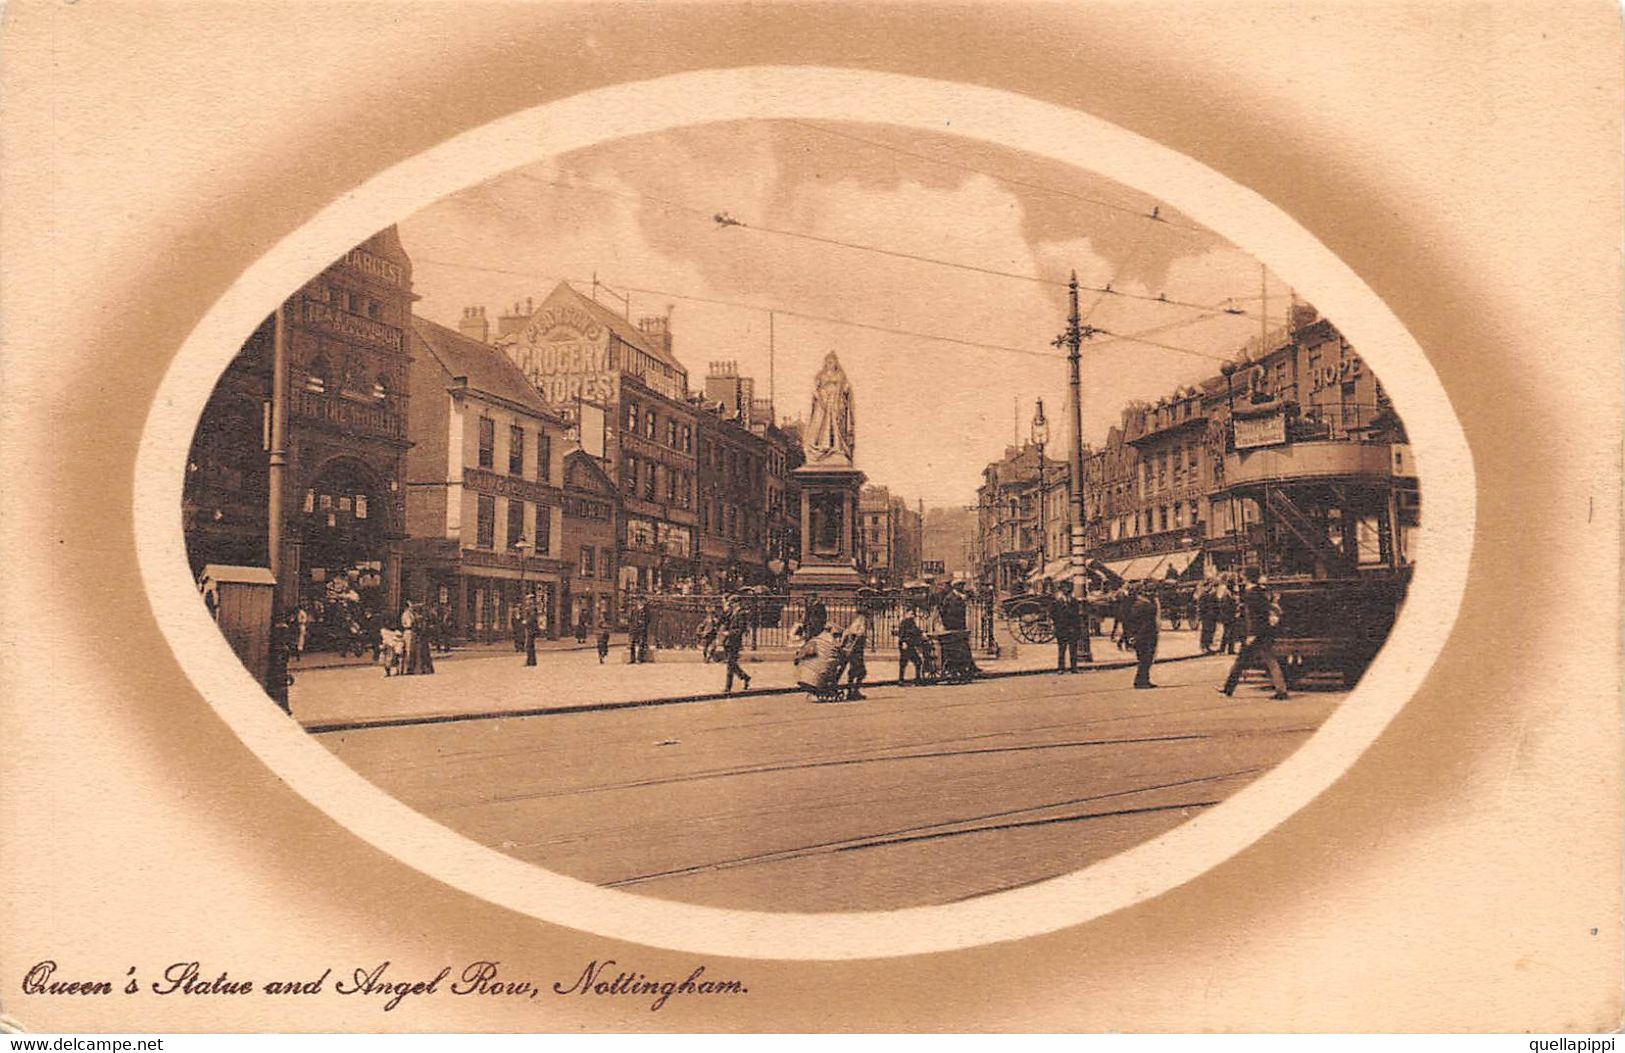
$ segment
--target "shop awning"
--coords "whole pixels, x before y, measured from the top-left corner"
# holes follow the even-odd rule
[[[1151,573],[1158,578],[1183,577],[1195,561],[1201,558],[1203,550],[1199,547],[1171,552],[1164,555],[1160,564]]]
[[[1114,573],[1126,581],[1138,580],[1149,576],[1149,572],[1153,565],[1160,561],[1160,556],[1141,556],[1123,560],[1109,561],[1104,564]]]
[[[1028,576],[1028,581],[1033,582],[1045,579],[1058,580],[1064,577],[1070,577],[1070,557],[1061,557],[1051,561],[1043,567],[1035,570]]]

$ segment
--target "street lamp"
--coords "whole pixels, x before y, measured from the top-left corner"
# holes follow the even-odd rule
[[[1043,568],[1047,566],[1047,523],[1046,510],[1047,500],[1045,447],[1049,439],[1049,425],[1044,413],[1043,403],[1041,398],[1036,401],[1035,417],[1031,421],[1030,440],[1037,450],[1039,474],[1039,567]]]
[[[526,559],[528,551],[532,547],[531,543],[525,535],[522,534],[512,542],[511,546],[518,554],[520,567],[519,590],[521,603],[523,603],[525,596]]]
[[[1220,370],[1225,379],[1226,387],[1228,416],[1225,448],[1219,456],[1224,457],[1235,446],[1234,398],[1233,400],[1233,378],[1239,367],[1234,361],[1226,361],[1221,364]],[[1229,490],[1229,505],[1231,533],[1236,537],[1236,548],[1235,555],[1237,564],[1242,563],[1241,528],[1237,515],[1238,507],[1232,481],[1227,477],[1225,481]]]

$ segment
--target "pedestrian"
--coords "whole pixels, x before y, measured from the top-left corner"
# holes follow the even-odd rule
[[[854,701],[866,698],[860,691],[866,676],[865,650],[868,634],[868,618],[861,601],[854,615],[841,634],[841,651],[847,672],[847,701]]]
[[[723,608],[712,610],[708,609],[696,631],[696,641],[703,662],[708,663],[713,660],[713,650],[724,615]]]
[[[1261,579],[1258,567],[1248,567],[1246,573],[1248,583],[1242,593],[1240,604],[1245,620],[1247,639],[1231,668],[1220,693],[1230,697],[1246,669],[1259,666],[1267,671],[1274,689],[1273,700],[1287,700],[1289,696],[1283,672],[1273,646],[1279,610]]]
[[[924,682],[925,662],[928,645],[925,636],[916,619],[913,607],[908,607],[897,625],[896,633],[899,646],[898,682],[901,687],[909,684],[906,675],[908,666],[912,664],[915,670],[914,683],[920,684]]]
[[[820,597],[813,595],[807,602],[802,623],[804,639],[810,639],[821,634],[828,625],[828,613],[826,605]]]
[[[585,644],[589,633],[590,625],[590,609],[584,606],[578,616],[575,629],[575,635],[578,645]]]
[[[1136,676],[1133,685],[1137,689],[1148,689],[1157,687],[1150,679],[1150,672],[1158,645],[1160,629],[1160,614],[1152,588],[1148,585],[1143,584],[1133,592],[1125,623],[1125,631],[1132,640],[1137,662]]]
[[[510,629],[512,638],[513,648],[516,653],[523,651],[525,636],[524,613],[523,604],[510,607]]]
[[[1198,588],[1196,596],[1197,615],[1200,629],[1199,646],[1204,655],[1213,652],[1214,637],[1219,619],[1219,603],[1215,591],[1216,587],[1213,582],[1204,582]]]
[[[417,643],[421,636],[421,631],[418,625],[419,617],[411,601],[407,601],[403,608],[399,621],[404,659],[401,675],[418,675],[421,671],[417,657]]]
[[[1058,583],[1057,590],[1049,599],[1049,613],[1057,651],[1057,672],[1074,673],[1078,671],[1078,645],[1081,627],[1078,603],[1073,596],[1073,584],[1069,579]]]
[[[296,661],[301,661],[306,651],[311,615],[305,604],[300,604],[295,613],[296,631],[293,653]]]
[[[735,596],[729,595],[724,602],[720,632],[723,655],[726,662],[725,685],[724,695],[731,695],[735,677],[741,678],[745,690],[749,690],[751,678],[742,668],[739,663],[745,633],[748,627],[746,623],[746,613]]]
[[[1132,642],[1126,627],[1128,616],[1134,600],[1134,595],[1126,584],[1117,591],[1113,609],[1114,624],[1111,638],[1115,641],[1118,650],[1128,650]]]
[[[610,648],[610,630],[607,624],[600,627],[597,638],[597,647],[599,665],[605,664]]]
[[[530,667],[537,665],[536,643],[540,628],[536,604],[531,597],[526,597],[520,613],[523,637],[525,658],[524,665]]]
[[[633,665],[647,661],[647,637],[650,620],[650,613],[647,600],[636,600],[631,610],[628,623],[628,636],[630,660]]]
[[[1218,650],[1228,655],[1236,654],[1240,648],[1242,632],[1240,601],[1233,582],[1229,579],[1221,580],[1216,597],[1222,634]]]

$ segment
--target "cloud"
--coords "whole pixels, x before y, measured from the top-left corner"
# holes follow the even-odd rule
[[[1125,229],[1123,224],[1089,226],[1087,214],[1034,231],[1032,194],[980,173],[952,172],[892,155],[858,163],[820,138],[756,123],[704,127],[618,142],[506,175],[439,203],[401,223],[402,238],[415,263],[419,313],[452,326],[468,303],[502,309],[528,296],[540,300],[559,278],[599,278],[632,295],[631,316],[672,310],[675,349],[698,388],[710,361],[730,358],[766,392],[772,375],[781,417],[805,413],[814,374],[827,350],[837,351],[854,385],[858,409],[858,460],[873,481],[932,505],[973,503],[982,468],[1012,441],[1024,441],[1036,398],[1045,400],[1057,456],[1065,452],[1066,359],[1051,342],[1066,324],[1065,278],[1074,268],[1083,284],[1213,305],[1257,287],[1257,263],[1233,248],[1165,234],[1129,217],[1135,244],[1096,243]],[[1084,354],[1085,439],[1098,443],[1128,398],[1154,397],[1214,372],[1217,362],[1139,344],[1099,340]],[[1240,346],[1258,322],[1224,315],[1165,330],[1195,311],[1086,292],[1089,322],[1117,334],[1159,329],[1151,339],[1213,353]],[[1127,262],[1154,256],[1164,289],[1115,277]],[[820,321],[817,316],[1019,350],[1000,350]],[[771,320],[760,310],[702,300],[782,308]],[[710,217],[724,211],[744,225],[720,227]],[[910,255],[955,261],[960,268],[906,258]],[[1038,277],[1038,281],[982,273],[972,268]]]

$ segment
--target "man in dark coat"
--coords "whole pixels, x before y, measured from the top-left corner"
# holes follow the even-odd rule
[[[1242,593],[1240,605],[1245,620],[1248,639],[1235,660],[1220,693],[1230,697],[1247,667],[1260,666],[1267,670],[1275,690],[1272,699],[1285,700],[1289,698],[1284,676],[1273,646],[1275,633],[1274,618],[1277,609],[1267,588],[1261,583],[1259,568],[1248,567],[1246,573],[1248,583]]]
[[[1148,689],[1156,687],[1150,680],[1150,672],[1158,645],[1160,629],[1160,615],[1150,587],[1143,585],[1133,591],[1124,626],[1125,632],[1132,640],[1138,664],[1133,686],[1138,689]]]
[[[1199,646],[1204,654],[1210,653],[1213,649],[1215,631],[1219,620],[1219,603],[1215,591],[1215,585],[1209,581],[1199,586],[1196,601],[1198,622],[1200,627]]]
[[[1218,588],[1216,596],[1219,620],[1223,630],[1218,650],[1228,654],[1236,654],[1241,647],[1242,625],[1242,617],[1240,604],[1235,584],[1231,582],[1222,581]]]
[[[1078,644],[1082,629],[1081,616],[1078,601],[1074,598],[1072,581],[1063,580],[1058,584],[1056,593],[1049,598],[1049,610],[1057,651],[1057,670],[1061,672],[1074,673],[1078,671]]]
[[[527,596],[520,613],[521,627],[525,658],[524,665],[528,667],[537,666],[536,643],[540,628],[537,607],[533,600]]]
[[[651,616],[647,600],[640,600],[636,600],[628,618],[628,638],[631,663],[636,664],[647,661],[647,639]]]
[[[899,665],[898,680],[901,687],[908,683],[906,676],[908,665],[913,664],[915,673],[914,680],[916,684],[923,683],[925,658],[927,643],[923,632],[920,628],[912,607],[906,609],[896,628],[896,635],[899,647]]]
[[[718,631],[721,638],[721,646],[726,665],[724,694],[731,694],[736,675],[743,683],[744,689],[749,690],[751,678],[743,669],[739,662],[743,646],[743,639],[748,629],[748,614],[735,596],[730,595],[725,601]]]

